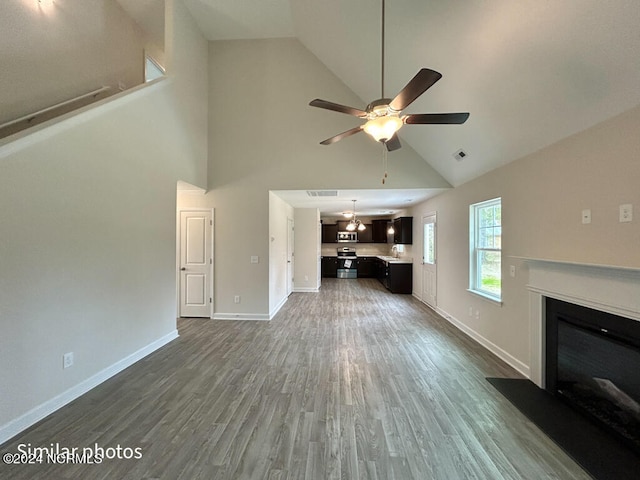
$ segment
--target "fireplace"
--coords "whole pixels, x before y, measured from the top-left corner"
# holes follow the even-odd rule
[[[545,329],[545,389],[552,393],[620,438],[640,454],[640,322],[609,313],[547,297],[545,303],[546,322]]]

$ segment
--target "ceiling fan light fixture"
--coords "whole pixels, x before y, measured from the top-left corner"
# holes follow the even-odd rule
[[[392,138],[395,133],[403,126],[403,120],[396,115],[387,115],[371,119],[363,126],[364,131],[371,136],[377,141],[386,141]]]
[[[356,226],[355,222],[352,221],[347,224],[346,229],[348,231],[354,231],[356,230]]]
[[[367,228],[366,227],[363,223],[359,223],[357,229],[359,231],[363,231]]]

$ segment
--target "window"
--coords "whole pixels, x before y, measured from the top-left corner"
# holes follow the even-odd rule
[[[470,290],[481,295],[497,301],[501,301],[501,197],[491,200],[471,205],[470,214]]]
[[[428,221],[425,217],[425,222],[423,226],[424,230],[423,243],[423,262],[431,265],[435,264],[435,228],[434,217],[430,217]]]
[[[145,82],[149,82],[156,79],[164,76],[165,72],[164,68],[155,60],[151,57],[145,54]]]

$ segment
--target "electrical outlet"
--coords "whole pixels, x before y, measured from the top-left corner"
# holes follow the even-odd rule
[[[632,205],[633,204],[624,204],[619,206],[619,222],[631,222],[633,218]]]
[[[512,277],[516,277],[516,269],[515,265],[510,265],[510,276]]]
[[[250,259],[250,263],[255,264],[259,263],[259,256],[251,256]]]
[[[235,304],[239,304],[241,300],[241,299],[240,295],[235,295],[234,298],[234,302]]]
[[[476,320],[479,320],[480,318],[480,314],[479,310],[476,310],[475,312],[475,316]]]
[[[74,356],[73,352],[68,352],[63,355],[63,368],[65,369],[71,367],[74,363]]]
[[[582,224],[590,224],[591,222],[591,210],[589,209],[584,209],[586,210],[582,210]]]

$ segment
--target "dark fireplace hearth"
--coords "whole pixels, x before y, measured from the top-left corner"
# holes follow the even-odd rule
[[[640,322],[547,297],[546,302],[546,354],[545,389],[615,435],[640,454]]]

